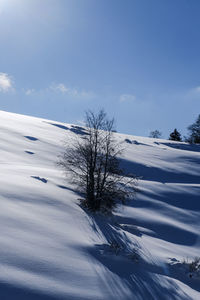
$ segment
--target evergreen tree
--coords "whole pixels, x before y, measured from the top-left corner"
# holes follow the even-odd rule
[[[190,133],[189,139],[188,140],[192,143],[200,143],[200,115],[199,115],[195,123],[194,123],[188,127],[188,129]]]
[[[181,140],[181,135],[176,128],[175,128],[173,132],[171,133],[170,134],[169,140],[177,141],[181,141],[182,139]]]

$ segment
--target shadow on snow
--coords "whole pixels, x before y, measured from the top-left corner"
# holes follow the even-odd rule
[[[124,159],[120,159],[120,163],[122,168],[126,170],[127,173],[132,173],[137,175],[137,176],[142,178],[143,180],[154,181],[165,183],[187,183],[200,184],[200,178],[199,174],[195,175],[189,173],[189,171],[181,172],[181,173],[176,171],[176,169],[168,170],[155,167],[151,166],[147,166],[143,164],[131,161]],[[200,164],[200,158],[198,159],[190,159],[182,157],[183,161],[187,159],[189,165],[193,162],[197,164]]]
[[[187,300],[192,299],[179,288],[178,284],[173,280],[176,276],[172,276],[167,272],[168,268],[166,264],[165,268],[158,265],[152,261],[150,253],[146,250],[146,256],[136,240],[134,242],[134,235],[130,236],[122,229],[117,221],[127,222],[127,219],[120,220],[117,216],[114,220],[98,215],[93,215],[87,212],[89,215],[89,222],[95,232],[100,236],[104,238],[105,242],[100,245],[94,245],[94,247],[87,247],[87,251],[93,258],[95,262],[93,265],[100,278],[106,286],[112,296],[110,299],[153,299],[170,299],[175,300],[182,299]],[[124,251],[118,253],[106,251],[113,240],[121,246],[121,249],[126,249],[128,253],[136,251],[139,253],[139,259],[137,263],[131,256],[126,255]],[[185,280],[188,285],[200,292],[200,288],[191,282]],[[99,264],[105,271],[103,277],[98,266]],[[111,272],[106,272],[107,269]]]

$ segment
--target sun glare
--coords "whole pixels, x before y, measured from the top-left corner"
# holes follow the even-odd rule
[[[8,0],[0,0],[0,12],[4,11],[2,10],[5,9],[8,3],[10,3],[10,1]]]
[[[0,0],[0,6],[5,6],[6,4],[7,3],[11,1],[8,0]]]
[[[8,7],[12,7],[16,2],[16,0],[0,0],[0,8],[1,10],[7,8]]]

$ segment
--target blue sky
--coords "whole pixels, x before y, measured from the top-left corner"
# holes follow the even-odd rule
[[[118,132],[147,136],[151,130],[158,129],[163,133],[163,137],[168,137],[170,132],[176,127],[185,135],[187,126],[194,122],[200,112],[200,0],[194,0],[18,0],[0,0],[0,109],[8,111],[42,117],[70,123],[78,123],[83,120],[85,111],[89,109],[95,110],[104,107],[109,116],[115,116]]]

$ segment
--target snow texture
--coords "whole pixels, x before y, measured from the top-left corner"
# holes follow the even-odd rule
[[[11,299],[20,300],[70,299],[113,300],[167,299],[178,300],[200,299],[200,277],[190,278],[180,263],[185,259],[191,260],[200,256],[200,145],[189,145],[184,143],[126,135],[115,133],[116,139],[123,144],[125,151],[120,160],[125,169],[140,176],[137,197],[125,206],[120,206],[111,218],[98,214],[93,215],[83,210],[79,205],[76,189],[56,165],[58,155],[63,152],[65,140],[69,145],[74,136],[80,137],[86,133],[83,127],[9,113],[0,111],[1,156],[0,199],[1,206],[0,213],[0,299],[5,300]]]

